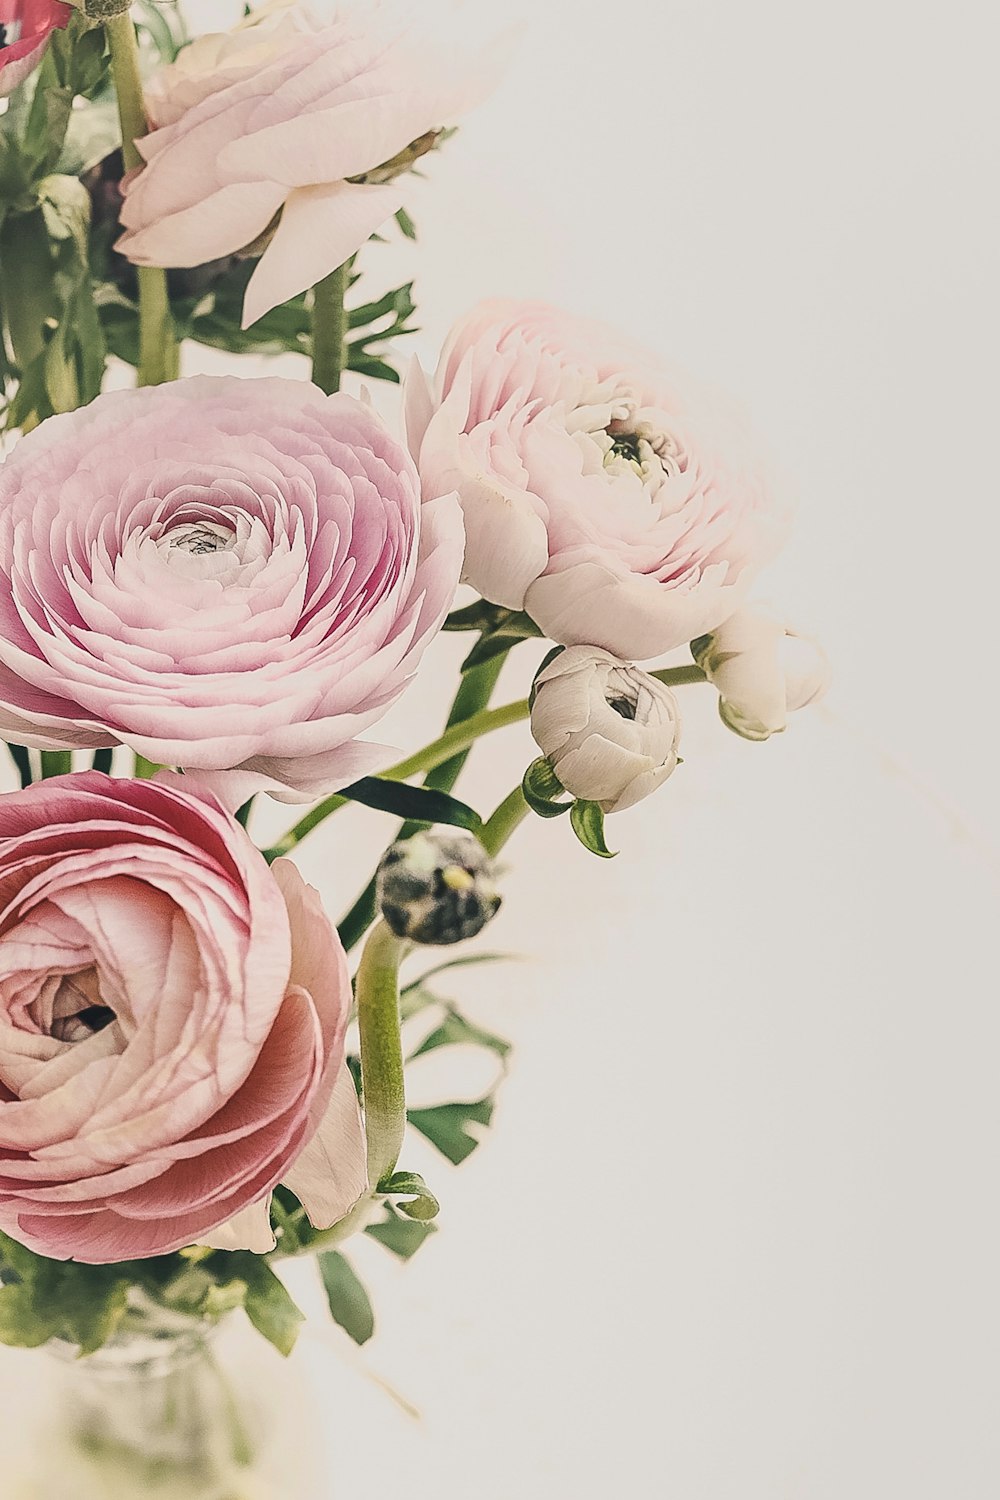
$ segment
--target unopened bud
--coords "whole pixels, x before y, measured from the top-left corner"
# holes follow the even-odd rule
[[[728,728],[747,740],[762,741],[786,729],[789,714],[819,700],[828,689],[831,673],[826,655],[816,642],[791,628],[782,618],[759,605],[743,608],[713,632],[691,643],[693,658],[720,692],[720,713]]]
[[[387,923],[395,935],[420,944],[449,945],[475,937],[498,912],[502,900],[496,888],[494,865],[474,835],[456,831],[433,830],[394,843],[383,858],[377,873],[377,900]]]

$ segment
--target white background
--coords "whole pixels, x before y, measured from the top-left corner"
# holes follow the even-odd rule
[[[996,577],[998,548],[995,33],[992,7],[963,0],[933,12],[880,0],[821,7],[782,0],[540,0],[505,87],[470,120],[411,194],[421,243],[366,252],[369,288],[415,274],[424,332],[413,345],[431,362],[452,320],[483,295],[539,297],[609,320],[739,395],[782,460],[801,499],[797,537],[760,590],[825,640],[837,673],[829,703],[762,748],[723,731],[707,691],[687,689],[686,764],[656,798],[609,825],[621,858],[606,866],[576,847],[566,826],[532,821],[512,847],[507,906],[489,941],[531,957],[513,968],[472,971],[456,987],[472,1011],[515,1037],[518,1055],[495,1130],[460,1172],[414,1144],[405,1161],[424,1170],[445,1204],[439,1236],[404,1270],[367,1242],[357,1258],[378,1302],[379,1334],[360,1356],[326,1322],[307,1266],[294,1284],[315,1314],[293,1361],[323,1409],[330,1456],[314,1500],[377,1500],[403,1489],[411,1500],[619,1500],[989,1500],[998,1493],[998,1120]],[[339,914],[388,824],[353,812],[301,859]],[[507,792],[531,754],[525,730],[510,730],[481,750],[467,792],[484,807]],[[456,642],[440,642],[420,689],[391,720],[400,745],[436,730]],[[365,1372],[392,1384],[422,1415],[407,1417]],[[501,7],[475,0],[487,34]]]

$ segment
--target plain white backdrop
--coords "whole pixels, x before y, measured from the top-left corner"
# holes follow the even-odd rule
[[[652,1500],[989,1500],[1000,1491],[998,1340],[997,896],[1000,879],[997,712],[998,406],[996,12],[972,0],[924,11],[883,0],[806,7],[788,0],[538,0],[507,82],[432,163],[410,198],[420,244],[371,247],[362,262],[372,293],[414,275],[423,331],[412,346],[431,363],[451,322],[483,295],[537,296],[610,321],[740,396],[780,457],[801,500],[796,539],[759,589],[826,642],[837,676],[828,704],[764,747],[741,743],[720,727],[709,692],[686,689],[685,765],[658,796],[608,828],[622,856],[609,866],[587,856],[563,826],[533,821],[511,847],[507,907],[489,939],[530,961],[461,978],[462,1000],[518,1044],[495,1130],[460,1171],[415,1144],[406,1154],[444,1200],[440,1234],[405,1270],[366,1242],[357,1259],[378,1304],[378,1336],[360,1355],[327,1323],[308,1267],[295,1267],[294,1287],[315,1313],[293,1362],[322,1412],[330,1458],[313,1500],[378,1500],[403,1488],[412,1500]],[[303,852],[301,864],[339,915],[390,825],[354,812]],[[392,717],[390,737],[408,746],[436,730],[458,646],[442,640],[419,688]],[[467,782],[469,798],[486,807],[507,792],[531,755],[525,730],[513,729],[482,748]],[[196,0],[199,27],[241,6]],[[525,648],[503,684],[515,693],[533,664]],[[491,0],[469,0],[489,33],[503,10]],[[387,1381],[422,1414],[408,1417],[376,1381]],[[187,369],[219,367],[195,351]]]

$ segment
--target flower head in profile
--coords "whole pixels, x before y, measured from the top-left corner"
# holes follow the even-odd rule
[[[315,8],[284,0],[252,15],[231,33],[201,37],[152,82],[147,98],[154,130],[137,144],[148,165],[127,183],[119,250],[136,264],[188,268],[239,252],[269,236],[263,256],[247,288],[244,326],[316,283],[350,258],[403,204],[403,192],[394,176],[490,90],[504,61],[504,48],[475,41],[462,0],[375,0]]]
[[[720,693],[720,714],[727,726],[746,740],[763,741],[786,729],[789,715],[822,699],[831,683],[831,668],[825,652],[815,640],[802,634],[771,609],[756,604],[740,610],[712,633],[691,642],[694,659]]]
[[[537,303],[487,302],[463,319],[452,333],[433,389],[416,367],[408,384],[408,435],[428,494],[458,490],[468,531],[464,578],[493,603],[528,613],[546,635],[562,644],[596,645],[631,661],[645,661],[691,640],[732,614],[756,573],[784,539],[786,517],[759,449],[739,415],[685,377],[665,373],[651,353],[631,346],[609,329]]]
[[[42,749],[128,745],[151,761],[192,771],[233,809],[256,791],[268,790],[285,800],[306,800],[383,766],[392,753],[360,738],[402,693],[453,600],[463,549],[461,518],[454,496],[422,504],[418,479],[408,454],[369,407],[345,395],[327,397],[306,382],[207,377],[101,396],[85,410],[52,418],[20,442],[0,470],[0,734]]]
[[[317,1226],[328,1227],[346,1214],[366,1188],[365,1150],[356,1095],[343,1052],[352,992],[343,949],[319,902],[287,860],[269,869],[240,826],[205,792],[175,774],[146,783],[83,772],[0,797],[0,1223],[15,1238],[48,1257],[103,1263],[165,1254],[194,1242],[260,1250],[271,1248],[267,1200],[280,1181],[295,1191]]]
[[[72,13],[71,6],[58,0],[0,0],[0,97],[8,97],[19,84],[23,82],[40,63],[50,36],[54,30],[65,28]]]

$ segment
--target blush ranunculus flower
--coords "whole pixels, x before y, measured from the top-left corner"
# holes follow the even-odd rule
[[[40,63],[50,36],[54,30],[65,28],[72,13],[71,6],[58,0],[0,0],[0,98],[7,98],[19,84],[23,82]]]
[[[331,17],[289,0],[253,14],[231,33],[203,36],[151,82],[146,100],[154,131],[137,145],[148,164],[126,183],[119,250],[137,265],[191,267],[240,252],[264,236],[281,217],[247,288],[244,327],[319,281],[351,257],[403,205],[404,193],[395,178],[414,142],[419,155],[431,133],[453,123],[490,91],[506,57],[506,47],[477,40],[461,0],[379,0],[335,6]]]
[[[400,696],[453,600],[464,547],[460,511],[453,496],[421,505],[418,477],[408,454],[369,407],[343,394],[329,397],[304,382],[205,377],[142,390],[106,394],[81,411],[55,417],[21,440],[0,470],[0,736],[41,748],[99,747],[124,742],[150,760],[194,773],[232,809],[262,789],[284,800],[308,800],[384,765],[391,751],[357,739]]]
[[[352,993],[343,948],[315,898],[288,861],[269,868],[245,834],[208,793],[172,774],[151,782],[118,780],[83,772],[0,797],[0,1226],[44,1256],[100,1263],[160,1255],[202,1240],[233,1218],[252,1232],[242,1240],[227,1227],[228,1245],[268,1249],[267,1197],[278,1181],[288,1184],[321,1226],[338,1221],[366,1189],[364,1142],[343,1046]]]
[[[526,610],[547,636],[566,645],[595,645],[631,661],[649,660],[711,629],[735,610],[753,577],[783,541],[788,521],[760,453],[740,416],[686,378],[664,373],[651,353],[632,346],[610,329],[541,304],[494,301],[479,306],[454,328],[433,389],[415,366],[407,387],[408,431],[426,495],[458,490],[465,516],[467,544],[464,578],[488,600],[515,610]]]

